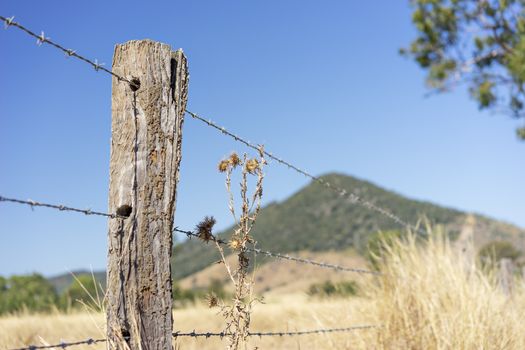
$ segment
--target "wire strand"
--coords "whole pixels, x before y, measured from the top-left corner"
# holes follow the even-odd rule
[[[324,179],[314,175],[306,171],[283,159],[276,156],[269,152],[263,150],[263,152],[266,156],[287,167],[322,185],[326,188],[331,190],[338,194],[339,196],[347,198],[351,203],[360,205],[370,210],[377,212],[409,230],[415,231],[426,236],[427,232],[405,221],[398,216],[383,208],[369,201],[362,198],[356,194],[348,191],[338,186],[332,184]],[[241,143],[248,147],[260,152],[260,146],[256,145],[218,125],[212,121],[204,118],[188,110],[185,111],[193,118],[200,121],[213,128]]]
[[[382,275],[379,272],[356,268],[345,267],[339,265],[315,261],[310,259],[295,257],[285,254],[281,254],[254,248],[247,247],[246,250],[250,252],[254,253],[258,255],[264,255],[283,260],[287,260],[297,262],[299,263],[312,265],[324,268],[332,269],[340,271],[352,272],[364,274]],[[180,229],[176,227],[173,231],[178,232],[185,234],[189,238],[195,237],[201,239],[201,238],[197,233],[190,231]],[[224,240],[216,238],[213,234],[209,239],[222,245],[228,245]]]
[[[264,151],[265,155],[283,165],[321,184],[327,188],[350,200],[351,203],[357,203],[368,209],[379,213],[400,225],[412,230],[426,235],[427,232],[410,224],[391,212],[346,190],[334,185],[329,182],[306,171],[276,156],[269,152]],[[0,15],[0,20],[4,21],[6,29],[12,26],[18,28],[36,39],[39,45],[46,43],[62,51],[68,56],[75,57],[80,60],[91,65],[97,71],[101,70],[115,77],[120,81],[126,82],[133,87],[138,87],[135,83],[123,77],[104,67],[95,58],[95,61],[90,60],[83,56],[77,54],[75,50],[68,49],[46,37],[43,31],[38,35],[21,24],[14,21],[14,16],[9,18]],[[193,112],[186,110],[187,113],[195,119],[199,120],[227,135],[251,148],[259,151],[259,147],[219,126],[211,121],[201,117]]]
[[[48,37],[45,36],[44,31],[39,35],[19,23],[14,21],[14,17],[9,17],[0,16],[0,20],[4,21],[5,28],[7,29],[12,26],[17,28],[23,31],[29,35],[37,39],[37,44],[40,45],[44,44],[48,44],[57,49],[63,52],[69,57],[74,57],[90,65],[97,71],[102,71],[111,75],[121,81],[127,82],[130,86],[138,88],[138,86],[133,82],[115,73],[109,69],[103,67],[103,64],[99,63],[97,59],[91,60],[79,54],[74,50],[65,48],[64,46],[53,41]]]
[[[94,211],[90,209],[80,209],[67,206],[60,204],[53,204],[38,202],[30,199],[26,200],[16,199],[12,198],[8,198],[0,195],[0,202],[9,202],[27,205],[32,208],[37,207],[45,207],[55,209],[61,211],[70,211],[82,213],[86,215],[94,215],[107,217],[112,218],[127,218],[120,215]]]
[[[40,345],[42,346],[34,345],[29,345],[25,347],[19,348],[15,348],[9,350],[31,350],[44,349],[65,348],[80,345],[93,345],[102,342],[106,342],[107,340],[105,338],[101,339],[96,339],[88,338],[88,339],[80,341],[70,342],[62,342],[58,344],[48,345]]]
[[[253,337],[280,336],[297,336],[313,334],[317,334],[341,332],[378,328],[382,327],[377,325],[362,325],[360,326],[355,326],[342,328],[315,329],[311,330],[275,332],[277,331],[259,332],[248,332],[248,336]],[[30,345],[20,348],[13,348],[8,350],[34,350],[43,349],[64,348],[81,345],[92,345],[107,341],[107,338],[99,339],[87,338],[89,339],[72,342],[63,342],[51,345]],[[191,337],[195,338],[202,337],[207,338],[216,337],[223,338],[231,335],[233,333],[225,332],[196,332],[195,330],[191,332],[184,332],[177,331],[172,333],[172,336],[176,339],[180,337]]]

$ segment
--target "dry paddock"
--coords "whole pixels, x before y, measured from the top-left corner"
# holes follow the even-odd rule
[[[343,300],[309,301],[304,295],[288,295],[274,300],[270,297],[265,304],[257,304],[252,317],[252,331],[292,331],[313,329],[346,327],[359,324],[361,320],[355,316],[358,300]],[[81,313],[42,315],[19,315],[0,318],[0,348],[16,348],[26,344],[43,345],[93,338],[104,338],[104,314],[88,312]],[[363,337],[358,334],[364,332],[373,333],[377,330],[357,330],[352,332],[295,336],[253,337],[249,341],[249,349],[344,349],[367,348],[363,342]],[[209,331],[220,332],[223,328],[224,323],[217,309],[209,309],[203,305],[174,310],[174,322],[176,330],[203,332]],[[175,349],[224,349],[228,343],[226,339],[214,337],[208,339],[184,337],[174,340]],[[77,346],[71,349],[105,349],[105,343],[94,345]]]

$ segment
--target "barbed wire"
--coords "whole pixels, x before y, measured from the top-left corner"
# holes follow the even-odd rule
[[[366,329],[376,328],[380,328],[382,326],[374,325],[359,325],[361,326],[356,326],[341,328],[315,329],[311,330],[293,331],[283,331],[253,332],[249,331],[247,336],[254,337],[277,336],[294,336],[314,334],[331,333],[339,332],[343,332]],[[174,332],[173,337],[177,338],[178,336],[201,337],[221,337],[221,338],[232,335],[232,333],[226,332],[203,332],[199,333],[195,331],[191,332],[184,333]]]
[[[248,335],[251,336],[257,336],[261,337],[266,336],[296,336],[314,334],[330,333],[341,332],[347,332],[356,330],[360,330],[378,328],[382,327],[379,325],[362,325],[360,326],[355,326],[343,328],[319,329],[308,330],[298,331],[274,332],[249,332]]]
[[[93,345],[101,342],[105,342],[108,340],[104,338],[103,339],[99,339],[87,338],[89,339],[79,341],[71,342],[62,342],[58,344],[50,345],[29,345],[25,347],[19,348],[14,348],[9,350],[31,350],[44,349],[63,348],[63,349],[71,346],[84,345]]]
[[[120,215],[94,211],[90,209],[80,209],[59,204],[53,204],[38,202],[30,199],[28,200],[24,200],[12,198],[8,198],[0,195],[0,202],[9,202],[27,205],[32,208],[37,207],[45,207],[55,209],[61,211],[70,211],[82,213],[86,215],[95,215],[113,218],[128,218],[125,216]],[[295,257],[267,251],[259,249],[246,247],[247,251],[276,258],[307,264],[343,271],[362,273],[374,274],[378,275],[380,273],[362,269],[344,267],[338,265],[315,261],[313,260]],[[194,232],[180,229],[177,226],[173,231],[186,234],[186,236],[200,238],[198,234]],[[223,240],[219,239],[212,235],[212,240],[223,245],[228,244]]]
[[[139,88],[135,83],[115,73],[109,69],[103,67],[103,63],[99,63],[97,59],[93,61],[85,57],[80,55],[74,50],[65,48],[64,46],[53,41],[48,37],[46,37],[44,31],[39,35],[19,23],[14,21],[14,16],[8,17],[0,16],[0,20],[4,21],[5,30],[12,26],[17,28],[23,31],[29,35],[37,39],[37,44],[41,45],[45,43],[50,45],[55,48],[60,50],[65,53],[69,57],[74,57],[90,65],[97,71],[102,71],[111,75],[121,81],[127,82],[130,86]]]
[[[176,227],[172,230],[175,232],[183,233],[184,234],[189,238],[191,239],[193,237],[197,238],[202,239],[200,235],[199,234],[192,231],[179,229],[180,228]],[[209,237],[211,241],[216,242],[222,245],[228,244],[227,243],[227,242],[223,240],[216,237],[214,236],[216,235],[212,235]]]
[[[348,191],[338,186],[332,184],[324,179],[314,175],[302,169],[283,159],[276,156],[269,152],[263,150],[263,152],[266,156],[287,167],[307,177],[329,189],[335,192],[342,197],[345,197],[349,199],[351,203],[359,204],[364,207],[370,210],[375,211],[406,228],[427,236],[427,232],[417,227],[410,224],[391,212],[369,201],[362,198],[356,194]],[[204,118],[188,110],[185,111],[192,117],[219,131],[223,134],[230,137],[239,142],[259,152],[260,150],[260,146],[256,145],[218,125],[212,121]]]
[[[248,332],[248,336],[253,337],[280,336],[280,337],[287,336],[297,336],[315,334],[342,332],[347,332],[357,330],[379,328],[382,326],[374,325],[363,325],[359,326],[355,326],[343,328],[338,328],[318,329],[298,331],[280,331],[258,332]],[[43,349],[62,348],[62,349],[73,346],[82,345],[92,345],[103,342],[107,342],[107,338],[99,339],[87,338],[89,339],[72,342],[63,342],[52,345],[30,345],[20,348],[14,348],[9,350],[34,350]],[[177,331],[172,333],[173,338],[186,337],[191,337],[196,338],[203,337],[207,339],[213,337],[218,337],[223,338],[232,335],[232,333],[226,332],[197,332],[195,331],[182,333],[183,332]]]
[[[410,224],[391,212],[373,203],[362,198],[356,194],[334,185],[327,181],[319,177],[315,176],[285,160],[278,157],[269,152],[264,151],[265,155],[283,165],[313,180],[334,191],[340,195],[349,199],[351,203],[357,203],[370,210],[375,211],[392,220],[398,224],[416,232],[426,235],[427,232]],[[90,60],[78,54],[73,49],[68,49],[46,37],[43,31],[38,35],[19,23],[14,21],[14,17],[8,17],[0,16],[0,20],[4,21],[6,29],[12,26],[16,27],[37,39],[39,45],[46,43],[62,51],[68,56],[75,57],[91,65],[97,71],[101,70],[115,77],[120,81],[126,82],[133,87],[137,87],[135,83],[123,77],[104,67],[95,58],[95,61]],[[251,148],[259,151],[259,147],[218,125],[188,110],[186,112],[195,119],[199,120],[227,135]]]
[[[285,160],[278,157],[269,152],[264,151],[265,155],[283,165],[313,180],[334,191],[340,195],[349,199],[351,203],[357,203],[370,210],[375,211],[392,220],[398,224],[416,232],[426,235],[427,232],[410,224],[391,212],[373,203],[362,198],[356,194],[334,185],[327,181],[319,177],[315,176]],[[71,49],[67,49],[63,46],[53,41],[48,37],[46,37],[43,31],[38,35],[19,23],[14,21],[14,17],[8,17],[0,16],[0,20],[4,21],[6,29],[12,26],[18,28],[36,39],[39,45],[46,43],[62,51],[68,56],[75,57],[82,61],[91,65],[97,71],[101,70],[115,77],[120,81],[126,82],[133,87],[137,87],[135,83],[123,77],[104,67],[95,58],[95,61],[90,60],[76,53],[76,51]],[[188,110],[185,111],[195,119],[199,120],[241,143],[245,144],[246,146],[259,151],[259,147],[218,125]]]
[[[255,248],[246,247],[246,251],[254,253],[258,255],[264,255],[283,260],[287,260],[297,262],[299,263],[312,265],[324,268],[332,269],[340,271],[352,272],[366,274],[381,275],[381,273],[374,271],[356,268],[346,267],[334,264],[326,263],[304,258],[289,256],[291,255],[276,253]],[[173,231],[183,233],[190,238],[195,237],[201,239],[198,233],[192,232],[193,231],[182,230],[177,227]],[[227,245],[227,242],[221,239],[216,238],[213,234],[209,238],[213,241],[218,243],[222,245]]]
[[[356,268],[351,268],[329,263],[319,262],[312,260],[304,258],[295,257],[285,254],[274,253],[269,251],[265,251],[260,249],[254,248],[247,248],[248,251],[284,260],[294,261],[295,262],[317,266],[319,267],[332,269],[340,271],[352,272],[366,274],[381,275],[379,272],[362,269]]]
[[[90,209],[80,209],[67,206],[59,204],[53,204],[38,202],[30,199],[26,200],[17,199],[4,197],[5,196],[0,196],[0,202],[9,202],[27,205],[32,208],[37,207],[45,207],[59,210],[60,211],[70,211],[82,213],[86,215],[95,215],[107,217],[112,218],[127,218],[120,215],[94,211]]]

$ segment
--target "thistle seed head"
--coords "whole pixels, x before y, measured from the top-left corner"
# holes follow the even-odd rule
[[[242,244],[239,238],[233,238],[228,242],[228,246],[233,250],[239,250],[241,248]]]
[[[209,242],[210,240],[214,240],[215,238],[212,233],[213,227],[216,222],[215,218],[212,216],[206,216],[196,227],[197,234],[199,239],[203,240],[205,242]]]
[[[212,308],[218,306],[219,301],[217,296],[213,293],[208,293],[210,294],[206,295],[205,299],[207,303],[209,308]]]
[[[229,162],[234,168],[240,164],[241,162],[241,161],[238,155],[234,152],[230,155]]]
[[[221,160],[218,165],[218,168],[219,172],[226,172],[228,169],[230,165],[230,161],[228,160]]]
[[[257,159],[254,158],[247,161],[245,167],[249,174],[254,174],[255,172],[259,167],[259,163]]]

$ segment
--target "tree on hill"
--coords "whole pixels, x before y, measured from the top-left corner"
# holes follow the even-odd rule
[[[31,275],[19,276],[15,275],[8,278],[0,277],[0,314],[7,313],[17,312],[25,310],[36,311],[50,311],[56,304],[58,297],[52,285],[40,274],[33,274]]]
[[[413,8],[412,21],[417,30],[417,37],[407,49],[402,49],[401,53],[410,56],[424,69],[428,72],[427,81],[430,87],[439,91],[447,91],[459,83],[466,83],[472,96],[477,102],[480,109],[490,109],[498,112],[502,111],[516,118],[525,119],[525,1],[521,0],[410,0]],[[525,126],[517,129],[518,136],[525,141]]]

